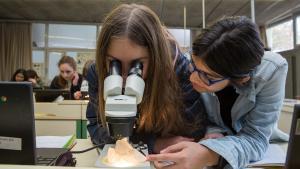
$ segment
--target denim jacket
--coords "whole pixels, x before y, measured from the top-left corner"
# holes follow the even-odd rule
[[[212,93],[204,93],[203,96],[208,115],[208,119],[220,128],[212,127],[209,127],[208,132],[221,132],[215,129],[222,129],[222,131],[227,133],[228,135],[222,138],[205,140],[198,142],[207,147],[218,154],[229,163],[224,167],[237,169],[246,167],[251,162],[261,160],[268,147],[270,137],[275,124],[277,123],[285,94],[285,84],[288,67],[286,60],[278,54],[270,52],[265,52],[261,63],[254,71],[251,79],[248,84],[242,87],[240,86],[234,86],[239,96],[236,100],[231,110],[232,126],[237,134],[233,134],[228,127],[224,125],[220,114],[218,98]]]
[[[189,121],[197,119],[201,120],[201,125],[198,130],[189,137],[202,138],[205,133],[207,124],[205,109],[202,100],[201,94],[194,90],[189,80],[190,73],[189,68],[190,61],[181,53],[178,54],[175,65],[175,72],[177,76],[179,83],[184,95],[183,101],[185,106],[184,117]],[[89,101],[86,112],[86,116],[88,120],[87,128],[92,140],[93,144],[98,144],[102,142],[108,143],[112,142],[105,127],[102,126],[97,116],[98,108],[98,77],[95,64],[92,64],[88,70],[86,79],[87,79],[89,87],[88,89],[89,97]],[[138,141],[140,140],[147,144],[148,144],[149,154],[152,151],[154,144],[156,136],[150,133],[135,133],[135,138],[131,139],[134,143],[134,140]]]

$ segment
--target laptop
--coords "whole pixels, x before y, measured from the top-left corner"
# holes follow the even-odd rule
[[[0,164],[12,164],[43,165],[54,165],[55,161],[59,155],[67,151],[67,149],[61,148],[36,148],[35,122],[34,115],[33,95],[32,90],[32,84],[29,82],[0,82]]]
[[[69,90],[59,89],[34,89],[35,97],[35,101],[38,102],[52,102],[56,100],[59,96],[62,96],[64,100],[69,100],[71,99],[71,95]]]
[[[289,143],[287,153],[285,168],[288,169],[299,169],[300,167],[300,162],[299,158],[300,152],[300,104],[296,104],[294,107],[294,111],[291,128]]]

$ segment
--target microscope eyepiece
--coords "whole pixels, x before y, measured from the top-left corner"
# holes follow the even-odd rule
[[[124,77],[120,76],[122,73],[121,62],[117,60],[111,60],[109,68],[109,76],[105,78],[104,85],[105,111],[106,120],[109,131],[109,133],[113,138],[128,137],[132,135],[137,112],[137,105],[141,103],[144,91],[145,83],[142,77],[143,69],[143,65],[141,61],[136,60],[131,63],[130,68],[128,72],[128,76],[126,78],[126,83],[122,83],[125,81]],[[124,92],[122,92],[122,85],[124,88]]]
[[[129,71],[128,76],[133,75],[131,74],[135,74],[139,76],[140,77],[142,77],[143,68],[143,64],[139,61],[137,60],[133,62]]]
[[[112,60],[110,63],[109,68],[109,75],[121,75],[122,66],[120,62],[121,61],[116,60]]]

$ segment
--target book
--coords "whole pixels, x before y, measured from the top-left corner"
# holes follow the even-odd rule
[[[65,148],[69,149],[73,147],[75,143],[76,138],[75,135],[70,135],[68,136],[37,136],[36,139],[36,147],[39,148]]]
[[[284,166],[285,164],[286,157],[286,153],[284,151],[279,145],[275,144],[270,144],[268,149],[264,156],[264,157],[262,160],[255,162],[249,164],[248,167],[275,167]]]

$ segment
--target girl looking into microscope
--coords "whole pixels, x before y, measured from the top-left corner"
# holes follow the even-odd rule
[[[89,86],[89,102],[86,115],[89,122],[87,127],[92,140],[94,144],[111,142],[106,126],[105,111],[105,102],[103,95],[104,80],[108,73],[110,63],[116,60],[121,63],[123,81],[125,81],[132,63],[135,61],[141,62],[143,66],[142,77],[145,82],[145,87],[142,101],[138,106],[138,113],[136,127],[131,141],[140,140],[148,144],[149,153],[158,152],[162,149],[170,145],[183,141],[196,141],[204,136],[206,127],[205,120],[206,116],[200,94],[195,91],[189,81],[189,61],[183,55],[178,48],[175,41],[173,40],[162,25],[158,17],[152,10],[145,6],[133,4],[130,5],[122,4],[109,13],[103,23],[102,28],[97,43],[96,64],[93,64],[88,71],[87,78]]]

